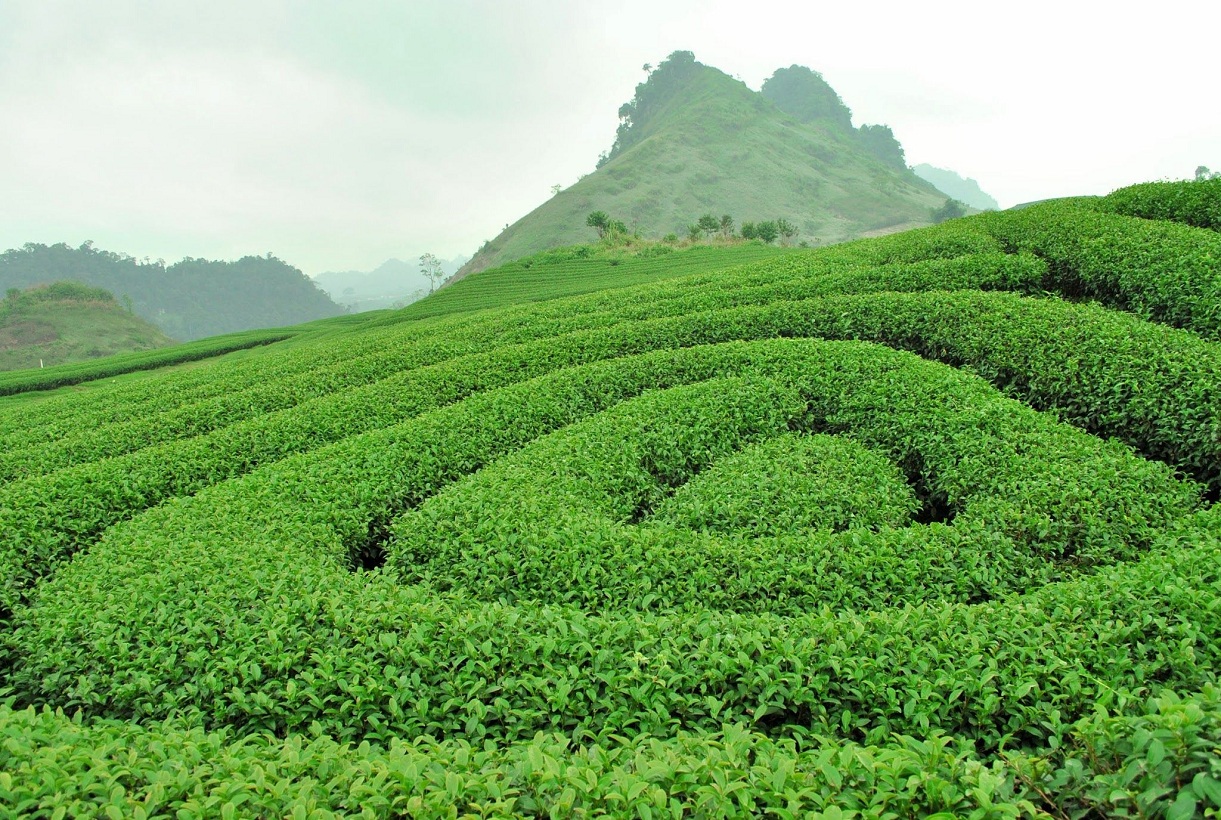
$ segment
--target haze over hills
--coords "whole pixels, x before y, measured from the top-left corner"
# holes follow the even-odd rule
[[[953,171],[936,167],[925,163],[911,167],[914,173],[930,183],[948,196],[972,208],[979,210],[999,210],[999,204],[993,197],[983,191],[977,181],[971,178],[965,178]]]
[[[315,283],[337,303],[353,312],[359,312],[403,306],[429,295],[432,283],[421,272],[418,257],[409,256],[407,261],[396,258],[389,259],[372,271],[334,271],[321,273],[314,277]],[[453,275],[470,257],[459,256],[451,259],[437,259],[446,277]]]
[[[690,52],[676,51],[637,87],[635,98],[620,109],[620,124],[614,144],[595,170],[514,223],[484,245],[459,273],[459,277],[549,248],[586,242],[594,238],[585,221],[590,212],[600,209],[646,237],[660,238],[672,232],[681,236],[702,214],[729,215],[739,222],[786,218],[799,228],[796,240],[815,245],[929,223],[931,211],[944,204],[946,196],[905,167],[901,147],[886,126],[851,127],[851,112],[816,72],[796,66],[778,71],[759,93],[716,69],[697,62]]]
[[[154,326],[128,311],[108,291],[67,282],[63,282],[21,290],[11,289],[0,305],[0,370],[31,368],[84,361],[123,352],[148,350],[171,345],[175,342]]]
[[[139,260],[124,254],[101,250],[86,242],[76,249],[62,243],[49,246],[33,243],[0,254],[0,291],[68,280],[106,289],[139,316],[155,324],[168,336],[184,341],[243,330],[283,326],[339,315],[344,311],[298,269],[269,254],[265,257],[248,256],[233,262],[188,258],[167,266],[163,261]]]

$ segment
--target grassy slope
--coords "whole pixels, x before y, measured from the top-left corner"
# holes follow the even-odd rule
[[[386,317],[385,321],[394,322],[407,317],[420,318],[560,298],[601,290],[626,287],[683,276],[691,273],[721,270],[789,253],[792,249],[768,246],[756,241],[673,248],[661,243],[642,243],[635,247],[578,246],[547,251],[484,271],[445,287],[431,296]]]
[[[40,361],[46,366],[84,361],[125,352],[147,350],[173,345],[174,341],[158,329],[114,303],[66,301],[53,301],[34,304],[0,317],[0,371],[40,367]]]
[[[799,226],[800,238],[817,245],[837,242],[893,225],[927,223],[929,209],[941,205],[946,197],[913,174],[891,170],[853,144],[847,136],[815,125],[799,123],[743,84],[710,67],[702,67],[686,91],[650,120],[649,130],[637,144],[509,226],[460,271],[460,275],[491,267],[549,248],[587,241],[593,236],[584,219],[592,210],[603,210],[654,239],[672,231],[680,235],[703,213],[730,214],[740,223],[785,217]]]

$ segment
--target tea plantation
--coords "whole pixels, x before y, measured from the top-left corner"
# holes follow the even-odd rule
[[[552,253],[472,277],[407,311],[301,329],[289,341],[0,407],[0,813],[37,817],[874,817],[1217,816],[1221,806],[1221,354],[1221,188],[1207,183],[1153,183],[1097,199],[1060,201],[829,248],[778,253],[706,249],[623,262],[624,280],[575,254]],[[55,386],[14,377],[11,393]]]

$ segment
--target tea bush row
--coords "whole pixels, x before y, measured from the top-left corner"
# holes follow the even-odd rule
[[[372,386],[257,418],[203,437],[182,441],[12,484],[0,491],[1,553],[5,568],[7,605],[59,561],[92,540],[108,526],[154,504],[250,470],[254,466],[382,425],[481,388],[504,384],[564,366],[663,348],[744,339],[789,336],[872,340],[972,368],[1021,399],[1048,409],[1096,434],[1120,437],[1146,455],[1169,462],[1216,491],[1221,467],[1221,444],[1214,433],[1221,421],[1221,379],[1214,344],[1097,308],[994,294],[953,293],[842,297],[702,312],[648,322],[624,323],[495,351],[397,377]],[[717,304],[713,293],[702,304]]]
[[[386,572],[351,573],[349,559],[393,515],[532,439],[613,406],[644,389],[742,374],[764,363],[777,373],[797,372],[799,350],[818,349],[824,366],[800,368],[862,385],[919,359],[877,347],[775,341],[669,351],[593,364],[486,393],[398,426],[286,461],[154,510],[116,528],[41,587],[32,607],[15,613],[13,690],[22,701],[55,703],[95,715],[139,721],[192,713],[209,726],[293,733],[317,725],[337,738],[380,740],[421,735],[523,740],[540,731],[558,731],[575,738],[719,728],[724,722],[746,722],[780,735],[794,726],[874,744],[897,732],[940,730],[994,752],[1001,744],[1035,745],[1100,704],[1125,706],[1165,687],[1194,690],[1215,680],[1221,649],[1214,639],[1221,617],[1221,546],[1215,514],[1204,514],[1167,530],[1141,559],[981,605],[932,602],[866,612],[819,610],[788,618],[714,611],[590,613],[567,607],[489,602],[398,584]],[[941,367],[950,385],[963,377]]]
[[[149,407],[144,395],[139,414],[112,424],[114,408],[103,405],[103,417],[82,412],[72,421],[72,430],[37,428],[0,440],[6,451],[0,453],[0,480],[44,474],[71,465],[123,454],[158,443],[205,433],[242,420],[295,405],[314,397],[363,385],[408,368],[423,366],[512,341],[525,341],[635,317],[621,305],[614,312],[573,310],[563,319],[529,322],[508,335],[504,316],[466,322],[460,331],[446,335],[444,328],[434,328],[430,336],[402,339],[403,331],[379,333],[379,351],[306,371],[292,370],[280,377],[271,369],[260,382],[244,387],[236,380],[228,393],[192,403],[172,405],[178,394],[172,390],[166,403]],[[767,284],[745,289],[734,279],[732,293],[722,296],[721,304],[759,303],[782,298],[801,298],[837,292],[1014,287],[1040,279],[1044,271],[1033,258],[994,254],[875,268],[836,269],[814,281],[794,280],[790,271],[780,283],[775,269],[758,278]],[[643,303],[650,315],[677,315],[685,311],[686,300],[655,291]],[[448,344],[437,346],[437,338],[448,339]]]
[[[44,391],[143,370],[149,370],[213,357],[236,351],[269,344],[293,337],[298,332],[286,329],[244,331],[176,345],[171,347],[121,354],[83,362],[58,365],[47,368],[20,370],[0,374],[0,396],[33,391]]]
[[[975,602],[1044,583],[1074,568],[1133,557],[1173,521],[1193,508],[1196,489],[1173,480],[1172,472],[1040,416],[975,379],[948,375],[940,365],[914,363],[886,371],[883,381],[867,369],[807,353],[821,346],[791,342],[785,369],[760,382],[719,380],[645,396],[545,437],[431,498],[396,524],[390,562],[402,579],[487,600],[527,600],[600,611],[645,608],[716,609],[794,614],[822,607],[864,609],[941,598]],[[714,537],[661,525],[641,513],[666,504],[671,493],[743,446],[792,430],[838,430],[886,456],[880,463],[892,473],[901,465],[954,526],[908,533],[888,527],[875,534],[857,529],[839,535],[785,532],[777,539]],[[862,489],[879,482],[876,471],[860,475]],[[852,353],[867,362],[871,353]]]
[[[0,802],[29,818],[112,813],[133,818],[168,816],[188,819],[215,816],[339,817],[574,816],[586,813],[625,818],[767,814],[778,817],[921,816],[1020,817],[1045,812],[1055,816],[1187,816],[1221,808],[1221,778],[1215,751],[1221,743],[1221,697],[1214,688],[1185,699],[1168,696],[1152,700],[1134,715],[1095,714],[1070,727],[1056,753],[985,762],[951,738],[935,734],[925,738],[900,737],[885,748],[815,737],[779,741],[736,725],[670,738],[640,737],[578,746],[557,735],[541,735],[515,746],[486,747],[465,742],[395,741],[387,748],[337,743],[323,736],[287,740],[161,725],[87,724],[54,712],[0,708]]]
[[[1221,177],[1209,180],[1152,182],[1134,185],[1119,189],[1092,204],[1101,211],[1146,219],[1171,221],[1221,232]]]
[[[968,220],[1000,241],[1009,252],[1029,252],[1044,258],[1050,266],[1050,289],[1067,296],[1095,299],[1149,320],[1191,330],[1208,339],[1221,339],[1221,272],[1216,265],[1221,256],[1221,237],[1215,232],[1172,223],[1101,213],[1075,202],[1051,202],[1014,211],[981,214]]]

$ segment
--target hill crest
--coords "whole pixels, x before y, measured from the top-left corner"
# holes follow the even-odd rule
[[[0,370],[15,370],[78,362],[125,352],[149,350],[174,344],[173,340],[120,304],[109,291],[72,282],[58,282],[23,290],[11,288],[0,306]]]
[[[943,195],[890,156],[871,147],[876,141],[891,149],[899,146],[885,126],[850,127],[850,113],[840,100],[835,116],[823,119],[812,115],[810,89],[818,90],[810,78],[830,89],[815,72],[797,67],[780,70],[765,86],[770,93],[757,92],[717,69],[697,62],[690,51],[673,54],[637,86],[634,98],[619,109],[620,121],[613,146],[601,159],[595,171],[558,193],[484,245],[455,278],[541,251],[593,239],[585,217],[594,210],[603,210],[645,238],[660,238],[670,233],[681,235],[703,214],[728,215],[738,222],[786,218],[798,227],[797,240],[813,245],[832,243],[893,227],[928,224],[930,211],[944,203]]]

